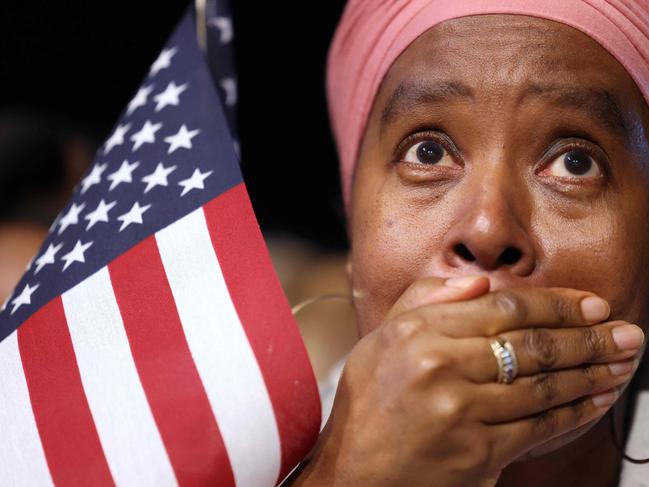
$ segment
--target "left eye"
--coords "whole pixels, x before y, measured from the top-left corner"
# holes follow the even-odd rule
[[[571,178],[580,177],[596,177],[602,174],[599,167],[592,157],[582,150],[573,150],[563,154],[553,161],[548,167],[547,171],[553,176]]]

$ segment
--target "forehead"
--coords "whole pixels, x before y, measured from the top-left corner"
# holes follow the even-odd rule
[[[411,43],[399,56],[388,71],[386,78],[445,71],[466,72],[474,75],[477,71],[485,74],[479,78],[497,81],[512,81],[533,75],[544,77],[565,75],[568,71],[574,76],[590,76],[603,80],[620,74],[619,70],[625,71],[609,52],[584,33],[568,25],[545,19],[520,15],[491,14],[470,16],[447,20],[430,28]]]
[[[639,90],[622,65],[605,49],[583,32],[565,24],[535,17],[499,14],[495,15],[479,15],[448,20],[430,28],[411,43],[392,64],[381,84],[374,104],[383,108],[380,115],[382,126],[420,100],[433,102],[435,97],[448,99],[508,96],[511,100],[529,95],[551,94],[554,102],[577,105],[599,118],[616,131],[624,131],[624,112],[632,108],[629,104],[646,105]]]

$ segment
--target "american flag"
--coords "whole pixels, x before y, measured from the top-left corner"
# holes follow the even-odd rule
[[[245,188],[225,110],[234,110],[226,85],[215,81],[197,42],[194,12],[190,7],[75,190],[71,200],[53,224],[46,240],[0,314],[0,486],[134,486],[211,485],[272,486],[281,481],[312,447],[320,427],[320,404],[314,376],[290,308],[277,278]],[[215,25],[223,29],[229,20],[222,16]]]

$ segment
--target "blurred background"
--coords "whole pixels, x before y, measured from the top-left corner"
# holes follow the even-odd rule
[[[0,11],[0,303],[9,295],[68,196],[132,96],[189,3],[177,0],[157,0],[97,2],[5,2]],[[238,96],[238,117],[241,167],[252,203],[276,269],[291,305],[315,296],[330,293],[350,294],[344,272],[346,241],[336,153],[328,121],[325,94],[325,68],[327,49],[344,5],[342,0],[304,4],[259,2],[253,5],[236,0],[232,1]],[[318,377],[322,380],[356,338],[351,308],[342,301],[323,301],[302,310],[298,319]]]

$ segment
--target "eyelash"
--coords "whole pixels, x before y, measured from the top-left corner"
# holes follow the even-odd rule
[[[597,149],[585,141],[581,135],[577,138],[573,135],[565,135],[560,139],[568,139],[571,141],[560,146],[558,150],[554,150],[556,144],[552,143],[550,149],[541,156],[543,162],[539,171],[543,170],[558,157],[567,153],[575,149],[581,150],[587,154],[599,168],[603,176],[609,176],[609,172],[607,158],[601,149]],[[395,149],[393,164],[411,164],[419,166],[426,166],[422,163],[415,163],[408,161],[404,161],[403,158],[410,148],[417,143],[428,140],[432,140],[440,144],[449,155],[458,162],[461,158],[459,153],[447,136],[434,131],[425,131],[412,134],[405,138]],[[573,179],[585,179],[587,178],[575,178]]]

